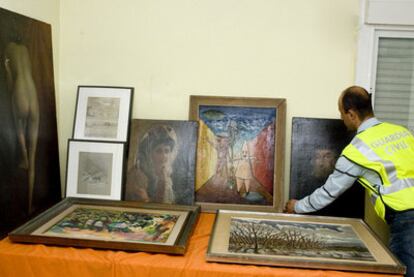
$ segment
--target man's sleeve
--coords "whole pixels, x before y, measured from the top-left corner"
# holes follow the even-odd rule
[[[311,195],[305,197],[296,203],[295,208],[295,213],[307,213],[316,211],[321,209],[328,205],[332,202],[338,197],[345,191],[352,186],[358,177],[363,175],[363,168],[353,163],[347,159],[342,156],[336,161],[334,172],[329,176],[324,185],[315,190]]]

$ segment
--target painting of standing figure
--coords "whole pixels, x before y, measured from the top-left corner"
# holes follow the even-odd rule
[[[310,194],[315,190],[325,184],[328,177],[335,169],[335,164],[340,155],[343,148],[352,140],[354,133],[347,130],[342,120],[335,119],[309,118],[295,117],[292,120],[292,139],[290,187],[289,194],[291,198],[300,199]],[[319,211],[311,213],[315,215],[334,216],[360,218],[364,217],[364,188],[358,184],[353,186],[340,196],[331,204]]]
[[[125,200],[174,204],[179,204],[192,205],[194,201],[194,183],[196,140],[198,126],[197,122],[191,121],[155,120],[133,119],[131,125],[127,178],[125,190]]]
[[[248,209],[277,209],[280,203],[283,177],[283,160],[284,122],[285,103],[283,99],[234,98],[226,97],[191,96],[190,101],[190,118],[199,120],[199,135],[197,149],[196,191],[196,200],[205,210],[232,205],[236,207],[240,205]]]
[[[32,216],[47,208],[61,199],[61,195],[58,150],[55,98],[52,55],[51,32],[51,25],[0,8],[0,55],[1,59],[0,74],[0,113],[2,117],[0,125],[2,131],[0,135],[0,173],[2,177],[0,183],[0,216],[3,222],[0,226],[0,237]]]

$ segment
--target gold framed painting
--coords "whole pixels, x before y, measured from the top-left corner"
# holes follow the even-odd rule
[[[216,262],[267,265],[274,266],[308,268],[381,273],[404,274],[405,268],[382,243],[361,219],[336,217],[329,217],[302,215],[293,215],[274,213],[248,212],[225,210],[219,210],[216,217],[209,243],[207,255],[207,261]]]
[[[98,248],[131,251],[140,251],[175,254],[184,254],[187,246],[188,240],[198,218],[200,208],[196,206],[185,206],[118,201],[76,198],[67,198],[56,205],[10,233],[9,237],[13,242],[36,243],[67,246]]]
[[[215,211],[219,209],[237,209],[263,211],[281,211],[283,202],[284,159],[286,99],[236,97],[190,96],[190,120],[199,120],[199,132],[197,148],[196,177],[195,197],[196,203],[200,205],[203,211]]]

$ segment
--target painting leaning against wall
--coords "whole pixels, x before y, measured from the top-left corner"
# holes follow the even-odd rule
[[[355,133],[348,131],[342,120],[338,119],[316,118],[292,117],[291,162],[289,196],[294,199],[301,199],[309,195],[318,188],[324,185],[329,176],[334,170],[336,161],[340,156],[343,149],[352,139]],[[358,184],[355,184],[338,197],[335,201],[326,207],[313,213],[313,215],[336,216],[345,217],[360,218],[364,218],[364,188]],[[352,201],[353,205],[349,205]]]
[[[0,8],[0,114],[2,119],[0,123],[0,184],[0,217],[3,221],[0,225],[0,238],[26,220],[57,202],[61,199],[61,193],[58,148],[52,49],[51,36],[51,25]]]
[[[249,98],[198,96],[190,96],[190,119],[199,120],[199,133],[197,149],[196,178],[196,200],[201,206],[206,211],[229,206],[246,209],[271,210],[278,210],[282,201],[283,171],[285,111],[286,103],[284,99]]]
[[[150,202],[174,204],[192,205],[194,201],[194,179],[196,148],[198,123],[192,121],[170,120],[133,119],[131,123],[127,176],[126,179],[124,199],[131,201]]]

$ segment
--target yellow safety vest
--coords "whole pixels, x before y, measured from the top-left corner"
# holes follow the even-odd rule
[[[381,218],[385,220],[385,205],[396,211],[402,211],[410,209],[414,209],[414,137],[408,130],[400,126],[388,123],[381,123],[363,131],[356,135],[348,146],[343,150],[342,155],[351,161],[378,174],[381,181],[381,184],[372,184],[362,176],[358,176],[358,181],[369,191],[370,197],[377,213]]]

